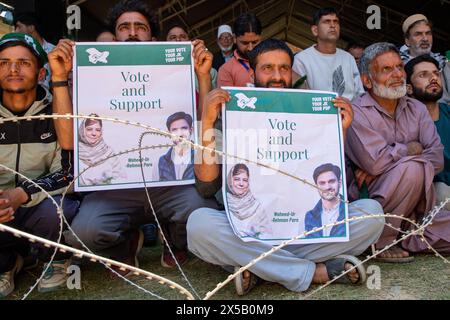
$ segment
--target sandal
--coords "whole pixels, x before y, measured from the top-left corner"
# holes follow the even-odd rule
[[[259,277],[258,277],[254,274],[248,270],[246,270],[234,278],[235,287],[237,295],[242,296],[243,296],[249,293],[259,282]],[[244,272],[245,272],[248,271],[250,275],[248,285],[245,289],[244,287]],[[239,271],[240,267],[235,266],[234,271],[235,273]]]
[[[408,263],[413,261],[414,260],[414,256],[411,256],[411,255],[407,257],[382,257],[376,256],[374,257],[374,261],[388,263]],[[376,253],[375,252],[375,247],[376,246],[372,245],[372,254]],[[398,246],[394,246],[390,249],[398,248]]]
[[[336,277],[340,276],[344,272],[346,271],[345,266],[346,263],[350,263],[354,266],[359,265],[356,269],[359,275],[359,278],[357,282],[352,282],[348,276],[348,275],[340,277],[334,281],[336,283],[349,284],[353,284],[357,285],[362,284],[366,281],[367,275],[366,277],[366,272],[364,267],[359,259],[353,256],[349,255],[339,255],[332,259],[324,262],[326,267],[329,279],[332,280]]]

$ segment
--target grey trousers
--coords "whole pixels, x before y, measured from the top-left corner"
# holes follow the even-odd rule
[[[92,192],[83,199],[79,212],[71,224],[72,229],[88,248],[95,252],[99,252],[121,260],[129,257],[130,245],[130,232],[140,226],[154,221],[153,215],[148,207],[148,202],[144,189],[132,189],[128,190],[119,190]],[[170,233],[165,235],[170,245],[177,249],[186,249],[187,245],[186,234],[186,224],[188,217],[195,209],[203,207],[218,208],[217,202],[212,199],[205,199],[200,196],[193,185],[186,186],[149,188],[150,198],[159,221]],[[75,247],[80,247],[79,243],[71,233],[65,232],[66,241]]]
[[[315,263],[322,262],[341,254],[359,255],[371,245],[377,241],[382,232],[384,225],[384,218],[371,218],[349,222],[350,241],[342,243],[308,244],[304,245],[290,245],[265,258],[249,269],[253,273],[267,281],[279,283],[291,291],[301,292],[307,290],[311,284],[316,267]],[[271,249],[271,245],[261,242],[244,242],[234,234],[224,211],[220,211],[207,208],[201,208],[192,213],[187,223],[188,241],[188,249],[201,259],[207,262],[225,267],[230,266],[243,266]],[[382,214],[383,210],[380,204],[374,200],[368,199],[362,199],[349,204],[349,217],[371,214]],[[358,208],[362,209],[367,213],[360,212]]]

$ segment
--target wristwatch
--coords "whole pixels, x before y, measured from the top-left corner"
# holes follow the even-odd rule
[[[49,86],[51,87],[49,88],[62,87],[66,87],[70,84],[68,84],[68,80],[64,80],[66,81],[50,81]]]

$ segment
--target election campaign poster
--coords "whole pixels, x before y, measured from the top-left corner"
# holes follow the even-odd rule
[[[195,183],[193,167],[194,151],[190,146],[176,138],[155,134],[144,128],[121,122],[137,123],[164,131],[196,143],[195,116],[196,99],[192,53],[192,46],[190,42],[140,43],[122,43],[76,43],[73,73],[73,101],[75,114],[85,116],[74,121],[75,139],[75,174],[77,178],[75,185],[75,191],[86,191],[137,188],[147,186],[169,186]],[[139,148],[140,139],[142,148],[140,157],[139,151],[127,152]],[[122,122],[94,119],[98,118],[117,119]]]
[[[295,243],[299,244],[329,242],[344,242],[349,240],[348,221],[348,212],[345,176],[344,144],[340,112],[333,105],[332,101],[337,95],[329,92],[282,89],[238,88],[223,88],[231,93],[231,101],[225,104],[223,112],[223,150],[225,154],[223,169],[223,195],[228,218],[235,234],[245,241],[261,241],[275,245],[295,237],[302,235]],[[331,226],[320,230],[324,226]]]

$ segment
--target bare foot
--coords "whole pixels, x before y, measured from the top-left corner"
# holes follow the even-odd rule
[[[316,284],[323,284],[333,279],[329,279],[327,270],[325,264],[321,263],[317,263],[319,264],[316,264],[316,269],[313,277],[313,281],[312,282]],[[359,274],[356,268],[346,274],[345,276],[349,278],[349,280],[353,283],[357,283],[359,280]],[[350,263],[345,263],[344,267],[346,271],[352,268],[354,266]]]
[[[317,263],[319,264],[316,264],[316,268],[314,274],[312,282],[316,284],[322,284],[327,282],[330,280],[328,276],[327,270],[325,264],[321,263]]]
[[[350,280],[352,283],[356,283],[359,281],[359,277],[360,277],[358,272],[356,268],[354,269],[346,274],[346,275]],[[346,263],[344,266],[346,271],[352,268],[354,266],[350,263]]]
[[[247,290],[250,284],[250,281],[251,275],[250,271],[246,270],[243,273],[243,287],[244,291],[248,291]]]
[[[383,252],[376,256],[379,258],[395,259],[398,258],[405,258],[409,257],[409,252],[408,252],[397,246],[393,246],[393,247]]]

